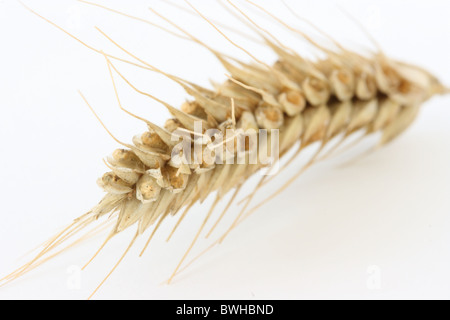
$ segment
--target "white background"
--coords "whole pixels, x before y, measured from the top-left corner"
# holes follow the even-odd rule
[[[345,165],[351,157],[365,150],[374,140],[368,139],[347,156],[341,156],[317,165],[233,232],[225,242],[205,255],[168,285],[163,284],[183,254],[205,215],[211,199],[193,209],[170,243],[164,242],[176,219],[166,221],[143,257],[136,257],[147,239],[140,239],[121,265],[95,296],[100,299],[178,299],[355,298],[359,299],[450,298],[450,97],[436,97],[424,105],[418,120],[403,136],[387,147],[358,161]],[[101,160],[118,146],[104,131],[76,92],[81,90],[113,133],[121,140],[130,141],[132,135],[146,131],[144,124],[129,117],[118,109],[104,59],[26,10],[16,1],[2,0],[0,4],[0,145],[0,277],[31,258],[23,255],[96,204],[103,194],[94,181],[107,170]],[[424,66],[450,86],[449,60],[450,2],[443,0],[415,1],[290,1],[289,2],[302,15],[354,50],[366,50],[371,43],[338,7],[343,7],[364,24],[390,56]],[[76,1],[26,1],[29,6],[97,48],[126,57],[95,30],[97,26],[138,56],[162,69],[203,85],[208,85],[208,78],[223,82],[225,70],[205,49],[169,35],[155,28]],[[76,270],[88,260],[105,238],[101,235],[69,251],[0,290],[0,299],[86,299],[115,263],[134,234],[134,229],[115,238],[97,259],[78,277]],[[233,47],[205,22],[157,0],[128,2],[108,1],[109,6],[163,24],[147,8],[156,8],[212,46],[248,61],[249,57]],[[140,88],[178,106],[188,97],[177,85],[162,77],[118,62],[116,66]],[[161,125],[168,115],[161,105],[132,91],[116,77],[124,107]],[[312,51],[296,38],[242,1],[238,4],[287,44],[308,57]],[[214,2],[195,0],[194,4],[210,17],[249,32]],[[312,29],[296,19],[277,1],[258,1],[287,22],[307,31]],[[275,58],[269,50],[225,30],[235,40],[263,60],[272,63]],[[287,172],[256,197],[260,201],[289,177]],[[211,240],[216,239],[238,212],[238,207],[233,205],[227,219]],[[207,246],[211,241],[201,241],[193,256]],[[252,180],[244,192],[252,191]],[[299,168],[300,160],[288,172]],[[80,286],[72,285],[78,278]]]

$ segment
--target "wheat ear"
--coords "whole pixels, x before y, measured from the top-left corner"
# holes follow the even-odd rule
[[[318,144],[319,148],[312,158],[277,191],[262,202],[247,210],[255,193],[274,177],[262,177],[255,189],[245,200],[245,204],[227,230],[213,245],[224,240],[229,233],[263,204],[277,195],[313,164],[337,150],[353,133],[362,132],[362,137],[375,133],[382,134],[377,147],[385,145],[405,131],[415,119],[423,103],[435,95],[450,93],[436,78],[423,69],[388,58],[379,47],[376,53],[366,56],[349,50],[329,37],[331,47],[320,45],[315,38],[287,24],[281,19],[254,2],[245,0],[251,5],[309,44],[314,49],[324,54],[326,58],[311,60],[302,57],[253,20],[232,1],[227,0],[229,10],[249,27],[257,37],[210,20],[186,0],[189,14],[194,13],[202,19],[232,46],[247,54],[252,63],[241,61],[215,50],[152,8],[152,12],[177,29],[181,33],[174,32],[151,21],[135,17],[113,9],[87,1],[80,1],[161,29],[171,35],[196,43],[212,53],[227,70],[229,79],[224,84],[216,84],[214,89],[205,88],[163,71],[127,50],[99,28],[100,33],[129,56],[130,60],[119,58],[87,44],[47,19],[27,7],[31,12],[56,27],[94,52],[104,56],[118,105],[124,112],[146,123],[148,130],[132,139],[132,143],[121,142],[101,123],[120,146],[105,162],[110,171],[104,174],[97,183],[107,192],[99,204],[45,244],[43,250],[32,260],[1,280],[6,283],[29,271],[50,257],[52,252],[64,242],[94,222],[109,215],[105,220],[114,224],[104,243],[87,264],[94,258],[112,237],[133,226],[137,229],[128,247],[117,263],[100,285],[104,283],[123,259],[138,237],[152,227],[152,232],[141,254],[145,250],[161,224],[171,215],[179,215],[180,219],[169,236],[168,240],[195,203],[204,201],[210,194],[215,193],[215,200],[169,281],[183,268],[183,264],[211,217],[215,207],[225,195],[234,190],[233,196],[206,236],[211,235],[250,176],[262,170],[272,171],[276,162],[239,163],[239,157],[249,159],[252,149],[260,140],[245,142],[241,149],[234,144],[242,131],[266,129],[271,137],[278,131],[278,151],[281,158],[296,146],[297,150],[284,166],[290,165],[309,145]],[[177,109],[153,95],[137,88],[121,73],[112,60],[120,61],[161,74],[178,84],[193,98]],[[161,127],[126,110],[121,103],[114,75],[117,75],[137,92],[161,103],[174,116]],[[224,30],[228,30],[271,48],[279,56],[275,65],[265,62],[236,42]],[[181,141],[186,142],[191,155],[208,151],[209,155],[196,162],[186,156],[186,149],[177,149]],[[225,137],[224,141],[211,147],[212,139],[220,134]],[[334,144],[327,154],[322,154],[333,140]],[[101,122],[84,96],[80,93],[83,99]],[[211,128],[217,133],[213,136],[206,134]],[[202,125],[203,131],[196,131],[198,123]],[[267,142],[262,149],[272,150]]]

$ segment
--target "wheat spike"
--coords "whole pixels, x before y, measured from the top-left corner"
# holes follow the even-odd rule
[[[407,129],[413,122],[425,101],[438,94],[448,94],[449,90],[427,71],[389,58],[381,51],[366,57],[351,51],[335,42],[336,50],[318,44],[311,36],[286,24],[282,20],[255,3],[247,0],[249,4],[264,12],[284,27],[309,43],[313,48],[327,54],[326,58],[311,60],[302,57],[280,42],[269,32],[256,23],[231,1],[226,1],[262,40],[255,40],[264,43],[278,55],[278,61],[272,65],[260,60],[255,53],[250,52],[236,42],[221,29],[234,30],[210,20],[186,0],[190,14],[194,12],[223,37],[230,45],[246,53],[253,62],[247,63],[229,57],[210,47],[153,9],[154,13],[183,33],[175,33],[148,20],[137,18],[91,2],[81,1],[162,29],[172,35],[197,43],[213,53],[229,73],[227,82],[215,85],[215,90],[203,88],[159,69],[122,47],[103,31],[96,28],[110,41],[129,56],[132,61],[119,58],[89,46],[50,21],[30,10],[95,52],[104,56],[119,106],[123,111],[147,124],[148,130],[133,138],[131,143],[124,143],[115,138],[102,123],[112,138],[125,149],[117,149],[105,162],[110,171],[97,181],[106,193],[100,203],[45,245],[41,253],[31,261],[2,280],[10,281],[39,265],[60,244],[94,221],[113,213],[108,220],[116,222],[100,249],[88,263],[93,259],[112,237],[135,225],[137,231],[126,251],[102,283],[111,275],[139,236],[152,227],[152,232],[141,253],[142,255],[161,224],[172,214],[180,217],[168,240],[195,203],[204,201],[213,192],[216,196],[211,208],[169,281],[174,278],[210,219],[215,207],[230,190],[234,193],[219,218],[205,236],[210,236],[227,211],[248,178],[261,170],[272,170],[277,162],[263,163],[258,155],[256,163],[250,161],[253,149],[263,141],[259,135],[255,140],[244,136],[243,143],[238,144],[243,132],[265,129],[271,139],[279,131],[278,151],[281,158],[298,144],[298,149],[281,170],[285,168],[299,156],[305,148],[316,143],[319,147],[313,157],[276,192],[247,211],[256,192],[275,177],[261,178],[253,193],[245,198],[246,202],[227,231],[218,239],[219,243],[238,225],[259,207],[277,195],[313,164],[337,150],[350,135],[362,131],[362,138],[370,134],[382,133],[377,148],[387,144]],[[192,98],[179,110],[151,94],[139,90],[121,73],[111,60],[118,60],[164,75],[182,87]],[[126,110],[120,102],[113,72],[137,92],[161,103],[173,116],[162,128]],[[268,138],[262,148],[273,156],[273,141]],[[327,154],[321,155],[334,138],[339,139]],[[220,135],[225,139],[214,144]],[[92,108],[80,91],[81,98]],[[242,34],[253,40],[253,36]]]

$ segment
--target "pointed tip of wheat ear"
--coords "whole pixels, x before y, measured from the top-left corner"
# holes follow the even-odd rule
[[[435,87],[434,90],[434,94],[443,95],[445,95],[450,94],[450,87],[447,87],[441,84],[440,84]]]
[[[450,94],[450,87],[448,87],[442,86],[441,90],[439,92],[440,95],[446,95]]]

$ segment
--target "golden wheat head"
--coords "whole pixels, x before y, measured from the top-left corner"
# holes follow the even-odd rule
[[[434,95],[450,93],[434,76],[421,68],[391,59],[381,51],[364,55],[349,50],[333,40],[331,46],[322,46],[305,33],[287,24],[254,2],[247,1],[249,5],[275,21],[325,56],[317,60],[305,59],[248,17],[234,2],[228,1],[227,6],[259,36],[258,40],[274,51],[278,57],[276,63],[269,65],[228,38],[219,25],[206,18],[193,5],[189,10],[203,18],[227,40],[250,57],[251,62],[241,61],[217,51],[153,9],[154,13],[178,30],[176,35],[194,42],[210,51],[226,69],[228,80],[208,89],[161,70],[128,51],[100,29],[101,34],[129,56],[131,61],[119,58],[88,45],[56,26],[98,54],[103,55],[116,91],[115,76],[121,78],[137,92],[161,103],[174,116],[163,125],[159,126],[122,108],[117,94],[118,105],[130,115],[145,122],[149,130],[135,136],[128,144],[114,138],[121,147],[104,161],[109,171],[98,179],[98,184],[105,192],[103,199],[91,210],[77,219],[68,227],[45,244],[43,250],[31,261],[2,280],[10,281],[32,269],[50,257],[60,244],[92,223],[104,217],[115,223],[102,247],[113,237],[132,226],[136,226],[136,233],[120,262],[139,236],[149,229],[154,228],[142,253],[163,221],[169,216],[180,216],[175,230],[196,202],[201,202],[214,192],[216,198],[189,248],[171,278],[176,274],[209,220],[216,205],[229,191],[235,191],[226,207],[207,235],[211,234],[248,178],[261,170],[271,173],[278,160],[274,156],[282,158],[295,147],[293,154],[279,171],[285,169],[308,145],[319,144],[318,150],[304,167],[292,176],[281,189],[253,208],[247,209],[256,191],[271,180],[276,174],[262,176],[252,195],[244,199],[245,203],[233,223],[217,242],[222,242],[226,235],[256,209],[284,189],[311,165],[333,153],[355,132],[363,132],[363,137],[376,133],[382,133],[377,147],[383,146],[397,137],[411,125],[423,104]],[[115,61],[121,61],[161,74],[179,84],[192,98],[178,109],[148,93],[141,91],[125,78],[115,65]],[[263,140],[258,134],[254,140],[248,138],[248,130],[265,130],[268,139]],[[249,160],[255,147],[260,152],[253,163]],[[272,156],[272,161],[263,161],[261,154]],[[125,14],[102,6],[96,5],[119,14]],[[89,101],[80,93],[87,105]]]

